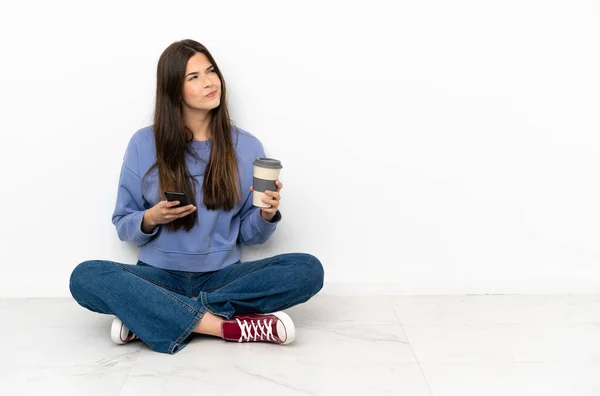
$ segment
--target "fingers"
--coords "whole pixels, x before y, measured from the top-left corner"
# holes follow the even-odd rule
[[[190,205],[183,206],[179,208],[176,208],[172,209],[172,214],[178,215],[183,213],[187,211],[192,211],[190,210],[195,209],[195,206],[190,204]]]
[[[269,204],[273,206],[275,206],[277,204],[277,200],[275,199],[270,199],[266,196],[262,198],[262,202]]]
[[[196,207],[192,205],[188,205],[183,207],[169,210],[164,214],[164,218],[168,220],[173,220],[175,219],[184,217],[188,215],[197,209]]]
[[[281,197],[279,192],[273,192],[269,190],[267,190],[265,191],[265,195],[266,195],[272,199],[279,200],[280,198]]]
[[[164,208],[162,212],[165,219],[173,219],[186,216],[196,210],[197,208],[192,204],[180,207],[175,208],[179,203],[179,201],[164,201]]]
[[[261,211],[271,214],[275,214],[278,210],[278,207],[276,206],[273,206],[269,207],[260,207]]]
[[[196,209],[192,204],[190,209],[186,209],[185,211],[181,212],[181,214],[177,216],[179,218],[184,217],[190,214],[196,210]]]
[[[178,205],[179,205],[180,201],[162,201],[165,202],[164,206],[169,210],[170,214],[180,214],[193,208],[195,209],[195,205],[191,204],[177,208],[174,207]]]
[[[281,198],[281,195],[279,191],[283,188],[283,184],[277,179],[275,182],[277,189],[276,191],[265,190],[265,195],[262,199],[262,202],[272,205],[270,208],[263,208],[264,211],[268,213],[274,213],[278,210],[279,202]]]

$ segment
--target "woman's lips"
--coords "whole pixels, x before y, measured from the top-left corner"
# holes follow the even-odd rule
[[[206,96],[206,97],[211,98],[212,98],[216,95],[216,91],[213,91],[213,92],[207,95]]]

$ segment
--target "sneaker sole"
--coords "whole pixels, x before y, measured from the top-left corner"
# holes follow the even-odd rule
[[[122,336],[123,324],[121,320],[116,317],[113,320],[111,327],[111,340],[115,343],[121,345],[127,343],[122,340]]]
[[[278,326],[277,330],[279,335],[281,330],[284,330],[286,334],[286,341],[279,345],[286,345],[294,342],[295,338],[295,326],[290,316],[281,310],[280,312],[277,312],[270,314],[276,316],[280,320],[283,325],[284,329],[279,328],[280,324],[278,321]]]

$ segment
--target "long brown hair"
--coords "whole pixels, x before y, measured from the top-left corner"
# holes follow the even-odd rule
[[[156,101],[153,126],[156,145],[156,161],[152,167],[158,166],[159,184],[159,193],[164,200],[164,191],[184,192],[190,197],[192,204],[196,202],[196,186],[185,162],[186,151],[200,160],[199,156],[190,148],[188,143],[193,137],[193,133],[184,125],[182,103],[184,79],[188,60],[197,53],[203,53],[212,64],[221,82],[221,94],[220,105],[210,111],[210,123],[208,129],[212,147],[209,161],[205,170],[202,189],[203,202],[207,209],[230,211],[241,199],[240,174],[232,137],[232,123],[229,117],[225,82],[221,72],[213,57],[205,46],[190,39],[175,42],[165,49],[158,62],[157,73]],[[188,232],[198,220],[198,209],[190,214],[163,225],[170,230],[176,230],[182,227]]]

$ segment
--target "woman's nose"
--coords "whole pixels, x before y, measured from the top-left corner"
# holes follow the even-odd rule
[[[204,86],[208,88],[209,87],[213,87],[215,86],[215,82],[211,75],[204,77]]]

